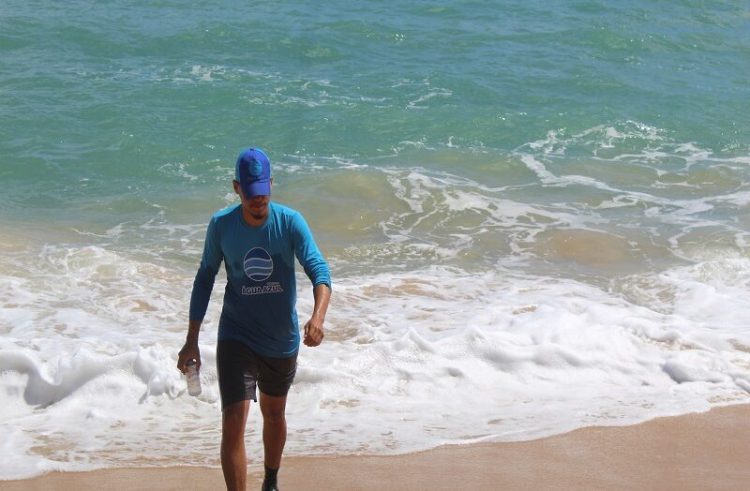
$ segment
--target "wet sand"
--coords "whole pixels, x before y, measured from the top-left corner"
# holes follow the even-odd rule
[[[448,446],[424,452],[395,456],[286,457],[280,474],[280,488],[284,491],[307,490],[345,491],[406,490],[489,490],[512,489],[555,490],[595,489],[618,490],[746,490],[750,482],[750,405],[736,405],[717,409],[705,413],[656,419],[638,425],[619,427],[590,427],[547,438],[522,442]],[[221,470],[213,468],[172,467],[112,469],[78,473],[53,473],[27,480],[0,482],[0,490],[124,491],[129,490],[224,490]],[[247,489],[260,489],[261,476],[255,466],[251,468]]]

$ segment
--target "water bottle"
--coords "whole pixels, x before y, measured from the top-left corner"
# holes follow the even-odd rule
[[[187,369],[186,374],[188,391],[189,395],[193,396],[197,396],[201,394],[201,387],[197,364],[196,360],[193,359],[188,361],[186,365]]]

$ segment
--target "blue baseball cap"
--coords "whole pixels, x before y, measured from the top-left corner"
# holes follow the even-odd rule
[[[250,198],[256,196],[266,196],[271,194],[271,177],[272,177],[270,160],[262,150],[257,148],[249,148],[242,151],[237,159],[235,179],[239,182],[245,198]]]

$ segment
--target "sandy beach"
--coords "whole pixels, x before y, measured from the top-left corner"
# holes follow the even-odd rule
[[[469,490],[526,489],[562,490],[581,489],[736,490],[747,489],[750,474],[750,405],[738,405],[714,409],[705,413],[655,419],[638,425],[619,427],[590,427],[543,439],[523,442],[450,446],[407,455],[388,456],[291,457],[286,459],[280,477],[281,489],[288,491],[299,490],[360,491],[379,490]],[[224,489],[220,468],[173,467],[116,469],[77,473],[54,473],[27,480],[0,482],[0,489],[9,491],[56,490],[205,490]],[[256,467],[251,467],[248,489],[259,489],[261,477]]]

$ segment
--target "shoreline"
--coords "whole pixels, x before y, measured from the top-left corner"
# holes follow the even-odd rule
[[[380,456],[318,456],[285,458],[280,474],[280,487],[286,491],[327,489],[331,491],[418,490],[444,490],[461,489],[484,490],[529,488],[549,490],[586,489],[686,489],[745,490],[750,476],[750,403],[713,408],[708,412],[658,418],[630,426],[587,427],[537,440],[445,446],[411,454]],[[123,468],[78,472],[55,472],[23,480],[0,481],[0,491],[21,491],[49,489],[85,491],[105,488],[109,491],[142,490],[224,489],[221,469],[200,467],[168,467],[164,468]],[[248,489],[259,489],[262,476],[257,466],[249,465]]]

